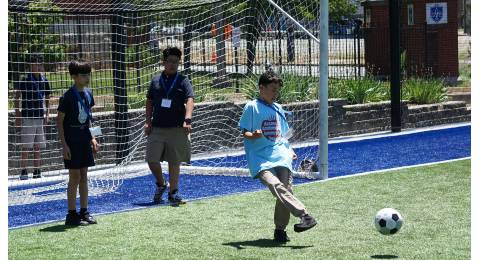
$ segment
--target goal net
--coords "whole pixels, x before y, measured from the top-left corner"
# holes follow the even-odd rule
[[[90,195],[100,194],[117,189],[126,178],[150,173],[144,160],[146,141],[144,133],[146,94],[153,76],[161,72],[161,51],[168,46],[181,48],[183,55],[179,71],[192,82],[195,94],[195,107],[193,115],[192,150],[192,163],[181,167],[182,173],[201,174],[248,175],[241,134],[238,128],[238,121],[246,102],[258,96],[258,76],[270,68],[282,76],[284,83],[278,102],[293,113],[289,121],[295,132],[290,140],[299,158],[293,163],[297,175],[316,178],[314,164],[317,157],[319,130],[318,108],[319,56],[319,44],[312,36],[318,37],[319,2],[307,0],[273,2],[256,0],[150,1],[67,1],[36,0],[32,1],[9,1],[8,23],[9,63],[9,134],[8,138],[9,164],[9,205],[64,198],[69,173],[63,168],[63,156],[55,123],[59,98],[72,84],[67,67],[70,60],[82,58],[90,62],[93,69],[89,87],[93,93],[95,104],[93,111],[94,125],[101,126],[103,135],[97,138],[102,148],[95,158],[96,166],[89,169]],[[28,118],[23,111],[28,110],[25,103],[35,101],[43,102],[43,111],[50,116],[43,122],[44,140],[33,143],[40,148],[38,158],[22,133],[22,128]],[[31,84],[32,65],[29,61],[34,54],[43,57],[43,75],[49,83],[49,97],[42,88],[25,90],[18,86]],[[32,173],[36,167],[42,171],[42,178],[33,178]],[[28,180],[19,180],[23,168],[29,172]],[[305,28],[311,35],[301,29],[285,13]],[[348,66],[338,73],[350,74]]]

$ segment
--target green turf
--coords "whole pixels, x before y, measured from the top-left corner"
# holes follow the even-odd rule
[[[292,241],[286,245],[278,245],[271,242],[273,231],[273,214],[274,200],[268,190],[191,202],[181,207],[155,207],[138,211],[100,216],[98,225],[67,229],[60,223],[51,224],[9,231],[9,256],[13,259],[63,259],[74,257],[97,259],[150,259],[154,258],[185,259],[367,259],[375,258],[424,259],[470,259],[470,159],[451,163],[429,166],[296,186],[294,191],[319,221],[318,226],[307,232],[298,234],[293,232],[293,224],[298,221],[293,217],[287,231]],[[384,207],[394,207],[404,215],[405,224],[398,234],[391,236],[383,236],[374,229],[373,218],[376,211]]]

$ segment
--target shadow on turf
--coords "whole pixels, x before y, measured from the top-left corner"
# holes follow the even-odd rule
[[[249,246],[254,247],[266,248],[281,247],[289,248],[294,249],[301,249],[310,247],[314,247],[312,246],[289,246],[286,244],[277,243],[270,239],[258,239],[256,240],[244,241],[225,243],[221,245],[231,246],[239,250],[244,249]]]
[[[151,202],[140,202],[132,203],[133,205],[138,206],[144,207],[159,206],[168,206],[177,207],[181,205],[186,203],[180,203],[182,204],[177,203],[173,203],[165,201],[162,200],[160,203]]]
[[[394,259],[399,257],[395,255],[394,255],[372,255],[371,258],[376,259]]]
[[[152,206],[156,206],[165,205],[165,203],[156,203],[149,201],[151,202],[139,202],[133,203],[133,205],[138,206],[147,207]]]
[[[78,226],[68,226],[63,224],[59,224],[59,225],[52,226],[44,228],[39,230],[41,232],[65,232],[67,229],[78,228]]]

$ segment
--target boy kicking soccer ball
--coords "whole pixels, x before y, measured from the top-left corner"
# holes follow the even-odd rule
[[[316,220],[308,214],[303,203],[296,198],[292,192],[292,160],[296,159],[296,155],[288,142],[286,137],[289,127],[286,119],[285,112],[279,104],[274,102],[278,96],[281,87],[283,83],[282,79],[272,71],[268,71],[260,76],[259,81],[260,98],[249,102],[245,106],[239,122],[239,126],[243,134],[245,151],[251,175],[254,178],[258,178],[264,185],[268,187],[272,194],[277,198],[274,215],[274,222],[275,226],[274,237],[274,241],[281,243],[285,243],[290,241],[285,230],[289,222],[290,214],[300,218],[300,223],[294,225],[294,231],[301,232],[308,230],[316,225]]]

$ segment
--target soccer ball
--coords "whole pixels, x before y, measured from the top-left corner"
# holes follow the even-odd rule
[[[392,208],[384,208],[377,212],[374,222],[376,228],[381,234],[388,235],[392,235],[396,233],[400,230],[402,226],[404,221],[400,213],[396,210]]]
[[[318,172],[318,167],[315,161],[311,159],[307,158],[307,159],[302,160],[298,168],[299,172]]]

